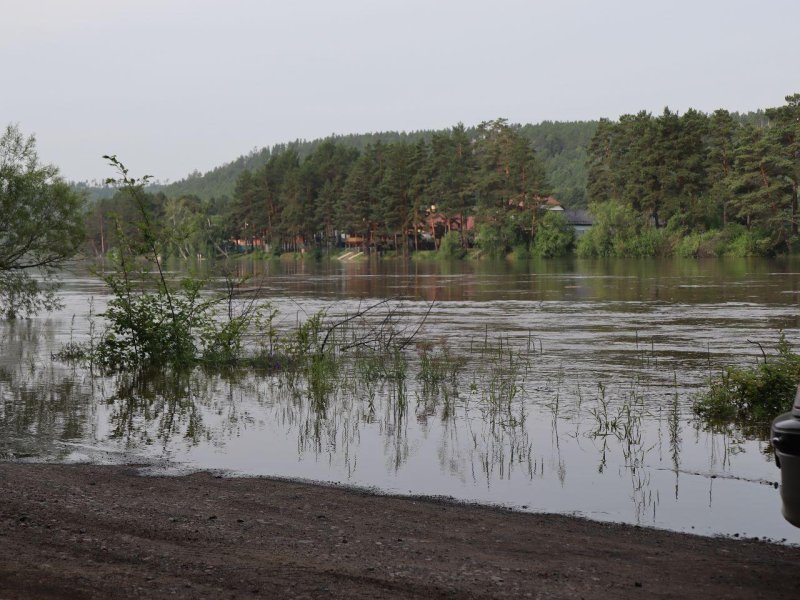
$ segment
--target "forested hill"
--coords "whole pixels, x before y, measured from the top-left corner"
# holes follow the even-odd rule
[[[203,174],[196,172],[184,179],[159,188],[169,196],[194,195],[202,199],[232,197],[238,175],[246,170],[254,171],[265,164],[271,156],[291,148],[297,152],[300,159],[307,157],[324,141],[332,140],[345,146],[361,150],[371,144],[404,141],[412,144],[422,139],[429,141],[436,131],[426,130],[407,133],[390,131],[374,133],[342,135],[309,141],[299,140],[286,144],[280,144],[252,152]],[[521,129],[522,135],[530,140],[547,174],[555,196],[568,205],[585,206],[586,168],[586,150],[598,124],[594,121],[580,122],[545,122],[534,125],[524,125]],[[475,135],[475,128],[468,128],[468,134]]]
[[[238,176],[245,170],[254,171],[266,164],[270,157],[293,149],[301,160],[312,154],[321,143],[327,140],[332,140],[345,146],[361,150],[369,144],[378,142],[387,143],[402,141],[413,143],[421,139],[430,139],[434,131],[419,131],[408,133],[390,131],[364,134],[336,135],[309,141],[297,140],[252,151],[205,173],[195,172],[184,179],[159,188],[159,190],[171,197],[193,195],[205,200],[213,198],[232,198]]]
[[[324,141],[331,140],[360,151],[369,145],[377,142],[388,143],[403,141],[413,143],[422,139],[429,141],[437,131],[431,130],[422,130],[408,133],[392,131],[360,134],[336,135],[310,141],[302,140],[256,149],[229,162],[204,173],[196,171],[183,179],[166,185],[152,184],[148,189],[153,192],[163,191],[168,197],[195,196],[204,200],[223,200],[232,198],[238,176],[245,171],[254,171],[263,166],[272,155],[294,148],[301,160],[307,157]],[[553,195],[570,208],[586,207],[587,201],[587,150],[597,127],[598,121],[555,122],[546,121],[536,124],[521,125],[520,133],[530,141],[547,175]],[[114,189],[83,182],[73,184],[77,189],[87,192],[91,200],[112,197]],[[767,119],[763,110],[739,114],[733,112],[733,117],[744,124],[748,123],[757,127],[764,127]],[[476,127],[467,128],[468,134],[475,135]]]
[[[291,149],[296,151],[300,159],[307,157],[324,141],[329,140],[360,151],[371,144],[404,141],[412,144],[422,139],[429,141],[437,131],[423,130],[408,133],[394,131],[360,134],[336,135],[311,141],[299,140],[254,150],[205,173],[195,172],[183,179],[166,185],[154,184],[148,187],[151,192],[163,191],[168,197],[195,196],[203,200],[232,198],[238,176],[246,170],[255,171],[264,165],[272,155]],[[520,133],[531,142],[547,174],[554,195],[567,205],[575,207],[585,206],[587,148],[597,126],[597,121],[561,122],[546,121],[538,124],[528,124],[521,127]],[[86,191],[92,200],[112,196],[115,190],[82,182],[73,184],[77,189]],[[475,135],[477,127],[466,129],[469,135]]]

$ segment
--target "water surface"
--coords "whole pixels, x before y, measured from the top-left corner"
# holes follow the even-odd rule
[[[505,504],[525,510],[563,513],[706,534],[734,534],[800,542],[800,534],[780,517],[779,476],[762,431],[710,431],[691,416],[692,398],[710,374],[729,364],[752,365],[761,354],[754,341],[773,346],[781,329],[796,344],[800,327],[800,260],[582,261],[574,259],[523,264],[366,262],[329,264],[241,262],[241,271],[251,273],[280,312],[279,326],[288,327],[322,307],[339,315],[380,298],[402,297],[407,312],[421,314],[436,301],[419,339],[464,354],[470,361],[452,403],[426,397],[417,381],[409,381],[407,410],[398,410],[396,391],[387,386],[339,392],[323,411],[272,375],[252,373],[194,373],[105,377],[52,361],[50,355],[68,341],[87,338],[89,311],[101,312],[106,300],[104,287],[92,276],[76,273],[65,275],[64,308],[54,314],[0,325],[0,455],[10,458],[65,461],[157,459],[192,468],[219,468],[242,474],[282,476],[374,487],[391,492],[453,496],[460,499]],[[525,368],[518,372],[519,389],[506,412],[493,411],[485,389],[492,376],[492,359],[479,349],[503,344],[525,355]]]

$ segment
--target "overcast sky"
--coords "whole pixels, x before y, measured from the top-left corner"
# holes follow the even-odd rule
[[[114,152],[137,174],[148,172],[162,179],[179,179],[195,169],[205,171],[258,147],[299,138],[311,139],[337,133],[444,128],[460,122],[470,125],[501,116],[516,122],[610,118],[644,109],[659,113],[665,105],[682,112],[691,106],[707,112],[720,107],[741,111],[781,105],[785,95],[800,91],[800,52],[797,45],[800,4],[799,0],[527,0],[318,0],[0,0],[0,124],[17,123],[25,133],[36,133],[41,159],[57,164],[66,178],[80,180],[113,175],[100,156]]]

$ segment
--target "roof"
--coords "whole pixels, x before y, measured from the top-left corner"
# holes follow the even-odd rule
[[[561,204],[556,198],[552,196],[548,196],[548,197],[543,199],[542,205],[548,207],[557,207],[561,206]]]
[[[563,215],[572,226],[592,226],[594,221],[590,213],[584,209],[567,209],[562,212]]]

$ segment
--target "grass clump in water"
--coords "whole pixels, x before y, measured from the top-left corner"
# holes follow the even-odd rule
[[[711,424],[741,423],[746,424],[769,421],[789,409],[797,387],[800,382],[800,355],[793,352],[784,334],[781,333],[776,349],[778,353],[769,357],[762,349],[763,361],[753,368],[727,367],[721,374],[710,381],[709,389],[696,400],[693,411],[702,419]]]

